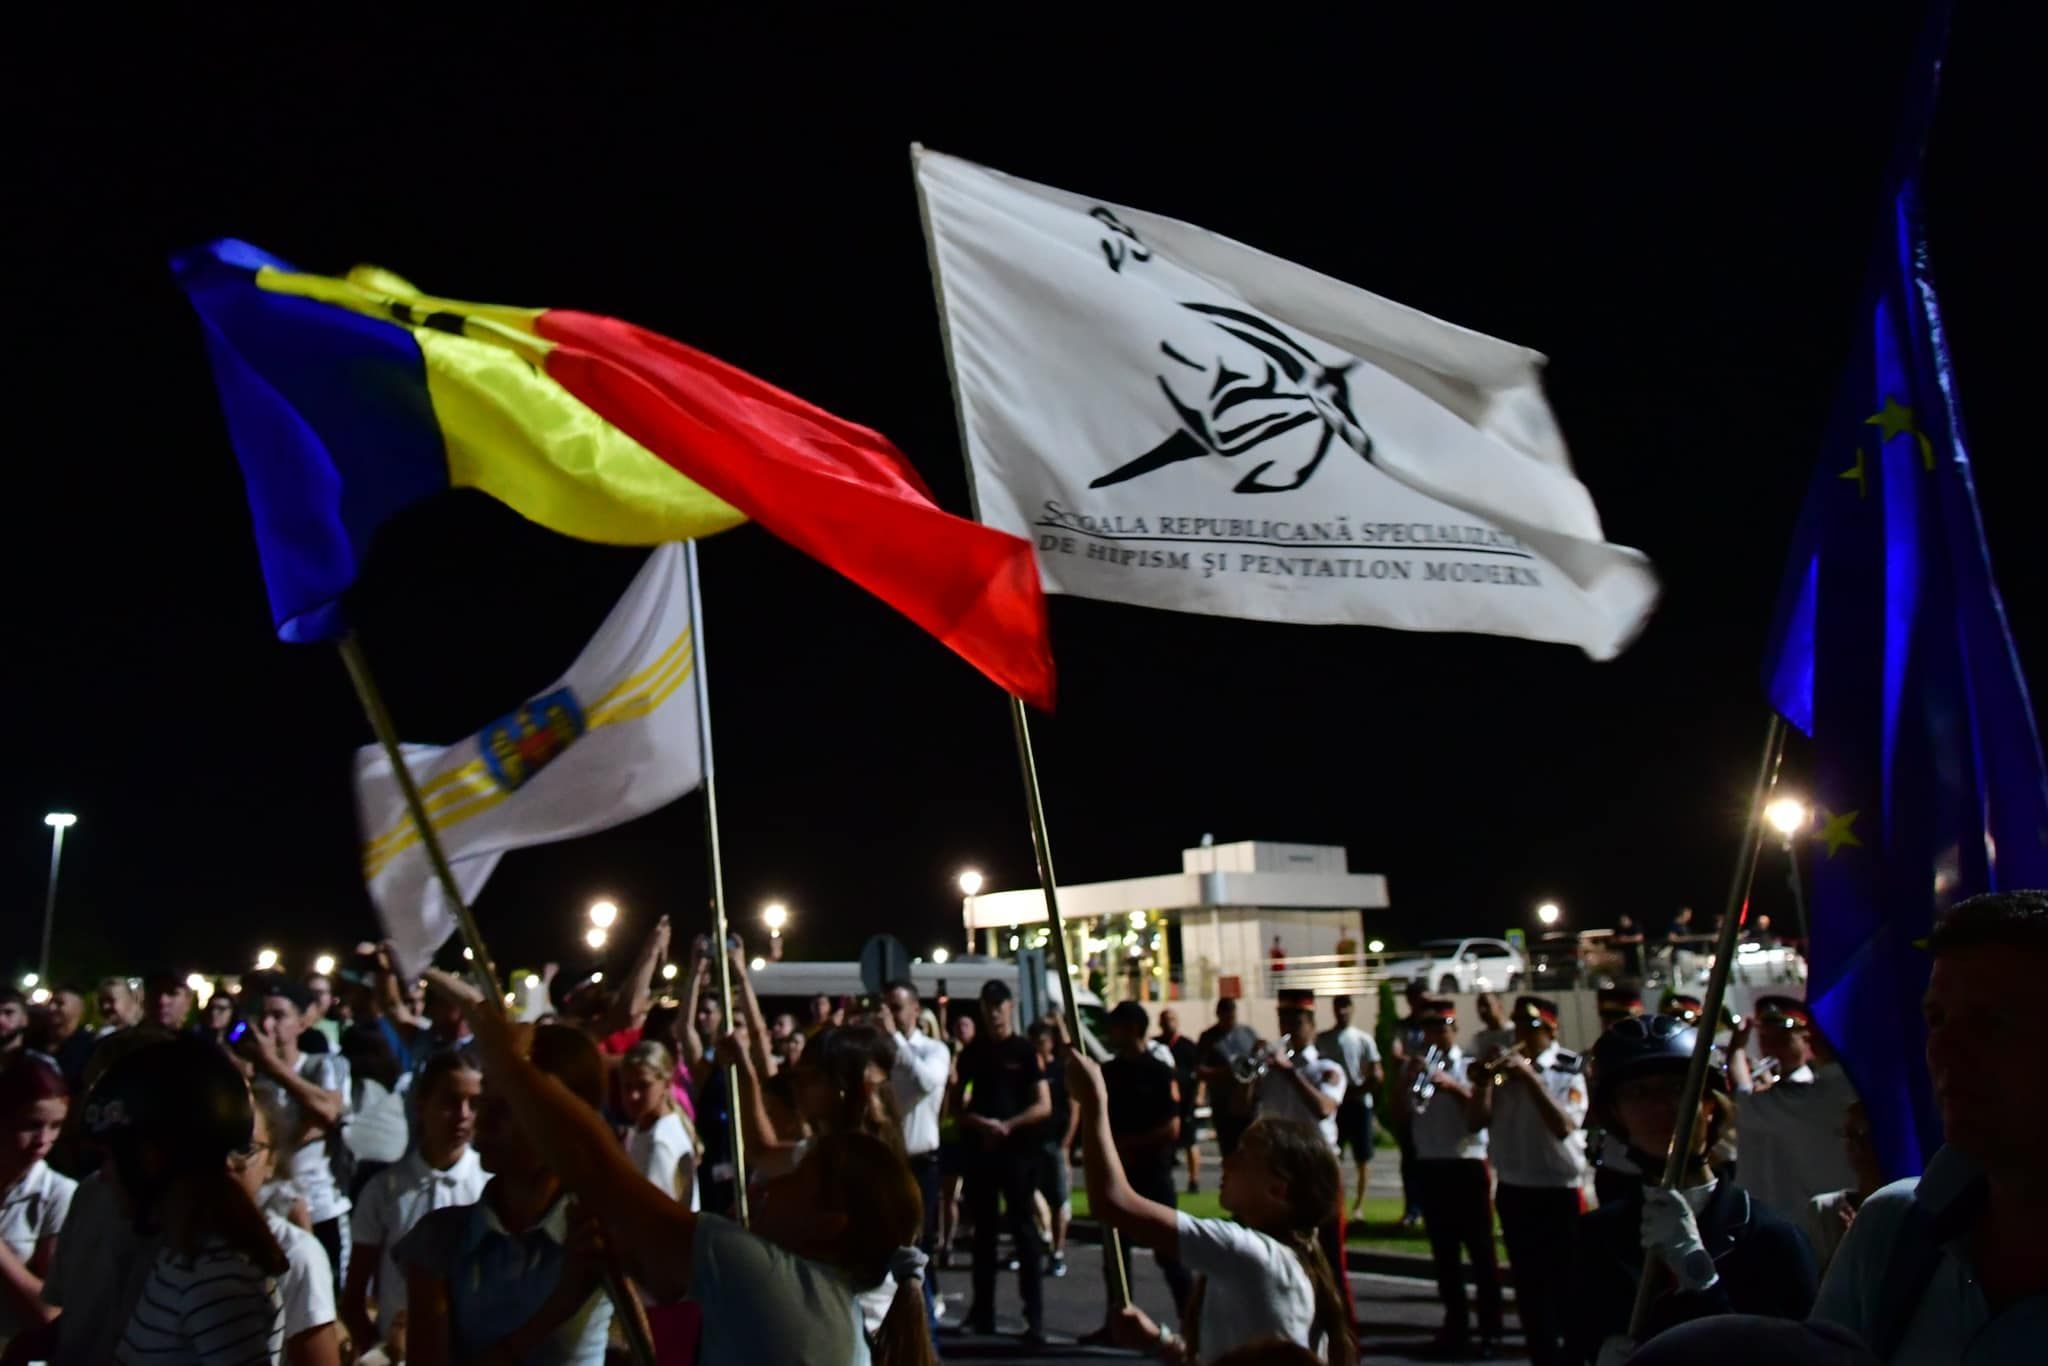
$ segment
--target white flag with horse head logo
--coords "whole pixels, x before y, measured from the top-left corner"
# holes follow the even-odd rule
[[[1606,542],[1590,494],[1577,479],[1539,381],[1540,354],[1454,325],[1186,223],[1020,180],[959,159],[913,149],[982,520],[1034,540],[1046,590],[1165,609],[1290,622],[1488,633],[1575,644],[1597,660],[1614,657],[1633,639],[1655,604],[1657,580],[1642,553]]]
[[[451,746],[406,745],[402,751],[465,900],[474,900],[506,851],[593,833],[644,815],[696,788],[702,780],[698,686],[684,545],[658,545],[566,675],[511,712]],[[415,978],[456,929],[455,916],[425,854],[393,770],[381,746],[369,746],[357,755],[355,779],[365,881],[404,975]]]

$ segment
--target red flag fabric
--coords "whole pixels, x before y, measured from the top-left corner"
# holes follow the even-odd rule
[[[833,415],[689,346],[616,319],[566,310],[547,310],[533,320],[534,331],[555,344],[544,360],[547,376],[669,465],[770,531],[890,603],[1001,686],[1042,710],[1054,704],[1054,674],[1043,593],[1030,541],[940,510],[907,459],[882,435]]]

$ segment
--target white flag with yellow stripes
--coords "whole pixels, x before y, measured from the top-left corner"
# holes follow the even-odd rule
[[[625,594],[565,675],[542,693],[460,743],[445,747],[407,745],[403,751],[466,900],[474,900],[505,851],[585,835],[641,816],[696,788],[702,777],[693,632],[683,546],[667,543],[655,549]],[[357,754],[356,787],[366,883],[405,974],[415,976],[456,929],[455,916],[433,873],[385,753],[373,745]]]

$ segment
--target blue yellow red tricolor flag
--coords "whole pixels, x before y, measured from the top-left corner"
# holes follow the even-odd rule
[[[1917,200],[1923,105],[1896,173],[1867,312],[1793,547],[1764,674],[1773,706],[1813,738],[1816,775],[1809,999],[1863,1099],[1886,1176],[1916,1175],[1941,1138],[1925,1062],[1921,1001],[1930,971],[1925,941],[1937,913],[1967,896],[1991,890],[2048,886],[2048,781],[2027,689],[2008,631],[1982,528]],[[1929,55],[1917,99],[1930,104],[1939,63]]]
[[[475,487],[550,529],[588,541],[643,545],[698,538],[751,519],[889,602],[1006,689],[1043,708],[1053,701],[1053,669],[1042,593],[1029,541],[941,511],[904,456],[880,434],[838,418],[697,350],[619,320],[569,310],[496,307],[426,296],[392,273],[361,266],[343,278],[307,274],[249,244],[227,238],[176,254],[172,268],[198,313],[243,474],[278,634],[291,641],[333,640],[348,629],[342,604],[376,530],[401,508],[448,487]]]

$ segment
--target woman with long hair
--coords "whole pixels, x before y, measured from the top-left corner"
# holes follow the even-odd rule
[[[121,1336],[116,1362],[275,1360],[283,1352],[285,1319],[276,1283],[291,1267],[259,1208],[229,1167],[229,1158],[251,1150],[255,1124],[249,1086],[232,1061],[212,1042],[189,1036],[138,1049],[107,1070],[86,1098],[85,1128],[108,1152],[108,1169],[124,1210],[139,1231],[160,1235],[160,1247]]]
[[[628,1049],[621,1062],[618,1074],[621,1113],[628,1126],[624,1141],[629,1156],[646,1177],[668,1195],[696,1210],[700,1203],[696,1177],[698,1147],[691,1127],[681,1113],[672,1090],[677,1065],[665,1045],[645,1038]]]
[[[496,1005],[455,979],[436,973],[436,979],[464,995],[493,1092],[507,1099],[523,1129],[584,1208],[602,1222],[605,1238],[651,1298],[667,1301],[688,1294],[704,1307],[699,1360],[707,1366],[751,1366],[770,1361],[933,1366],[932,1350],[922,1295],[923,1255],[913,1247],[924,1224],[921,1197],[899,1145],[852,1125],[815,1137],[792,1172],[765,1187],[754,1207],[751,1229],[655,1195],[599,1117],[527,1057],[527,1042]],[[893,1282],[892,1305],[872,1339],[864,1331],[856,1295],[881,1282]]]
[[[1068,1051],[1068,1091],[1079,1107],[1086,1180],[1092,1212],[1132,1242],[1178,1260],[1202,1277],[1191,1294],[1186,1337],[1159,1327],[1134,1307],[1118,1323],[1119,1341],[1181,1363],[1215,1358],[1245,1344],[1278,1337],[1318,1352],[1333,1366],[1354,1366],[1357,1346],[1343,1297],[1318,1240],[1318,1230],[1334,1215],[1343,1192],[1336,1158],[1317,1128],[1304,1122],[1263,1117],[1252,1125],[1224,1163],[1219,1202],[1234,1220],[1200,1219],[1142,1197],[1132,1189],[1112,1141],[1106,1093],[1098,1065],[1077,1051]]]
[[[50,1168],[46,1160],[65,1126],[69,1097],[65,1080],[56,1062],[40,1053],[25,1053],[0,1074],[0,1348],[19,1333],[45,1323],[52,1314],[42,1300],[43,1281],[53,1263],[58,1235],[67,1218],[77,1183]]]
[[[738,1035],[729,1034],[720,1044],[719,1061],[732,1064],[750,1167],[759,1180],[770,1180],[793,1171],[814,1138],[835,1133],[862,1132],[902,1149],[901,1123],[890,1078],[896,1052],[894,1040],[873,1025],[850,1025],[821,1031],[807,1043],[790,1074],[795,1106],[809,1136],[787,1134],[778,1129],[768,1113],[754,1052]]]

